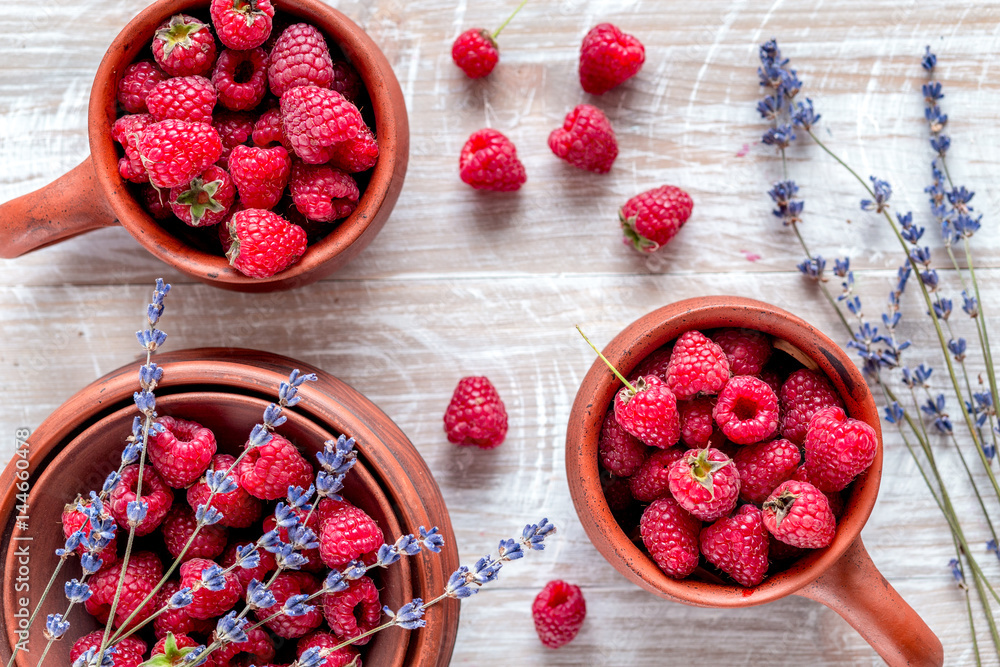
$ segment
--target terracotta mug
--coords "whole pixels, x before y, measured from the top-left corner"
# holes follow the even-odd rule
[[[148,47],[158,26],[176,13],[190,13],[207,20],[209,0],[159,0],[142,11],[115,38],[99,66],[91,92],[88,113],[88,130],[91,154],[83,163],[46,187],[0,206],[0,257],[11,258],[97,228],[120,224],[146,249],[161,260],[200,281],[227,289],[250,292],[281,290],[312,283],[332,273],[361,252],[384,225],[400,194],[408,162],[409,144],[408,120],[402,91],[387,59],[367,34],[343,14],[318,0],[281,0],[278,13],[316,25],[341,50],[358,71],[368,91],[380,154],[356,210],[323,239],[312,245],[295,265],[268,279],[250,279],[232,268],[224,257],[213,255],[186,244],[151,218],[119,175],[117,149],[110,129],[116,118],[116,90],[122,73],[137,57],[151,57]]]
[[[687,331],[731,327],[755,329],[771,336],[798,360],[826,375],[844,400],[848,415],[870,424],[879,436],[879,449],[873,465],[853,482],[833,542],[827,548],[811,552],[752,589],[693,577],[678,581],[665,575],[648,555],[628,538],[610,511],[599,481],[598,440],[605,415],[621,385],[602,361],[596,360],[583,380],[571,411],[566,444],[566,466],[571,495],[583,526],[597,549],[618,571],[639,586],[662,597],[692,605],[711,607],[743,607],[762,604],[793,594],[818,601],[837,612],[865,638],[891,667],[913,666],[936,667],[943,665],[943,650],[940,640],[876,569],[859,535],[875,504],[882,467],[880,416],[865,380],[855,364],[840,347],[805,321],[779,308],[750,299],[723,296],[683,300],[655,311],[628,325],[602,352],[626,377],[650,353]]]

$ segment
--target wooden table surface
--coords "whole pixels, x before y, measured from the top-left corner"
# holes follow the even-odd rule
[[[772,217],[766,191],[782,170],[773,150],[759,143],[757,44],[776,36],[821,114],[821,135],[865,175],[875,173],[893,182],[897,211],[912,208],[926,225],[930,154],[922,112],[920,56],[928,43],[937,51],[952,139],[951,174],[974,190],[985,224],[974,242],[991,323],[996,329],[1000,246],[997,224],[1000,129],[997,124],[1000,4],[975,2],[818,2],[534,0],[501,36],[502,62],[486,81],[468,81],[450,61],[450,42],[468,26],[495,27],[515,4],[435,0],[345,0],[337,6],[367,29],[391,61],[407,98],[412,136],[409,173],[397,207],[382,233],[355,262],[328,280],[295,291],[257,296],[224,292],[195,282],[148,255],[121,227],[96,231],[0,265],[0,459],[10,457],[17,427],[33,428],[79,387],[138,357],[133,337],[156,276],[173,283],[164,322],[170,350],[206,345],[262,348],[320,366],[365,393],[404,429],[434,471],[451,512],[463,560],[472,561],[528,522],[547,515],[560,529],[549,550],[505,568],[500,582],[464,604],[454,664],[601,665],[881,665],[880,659],[834,612],[798,597],[739,611],[691,608],[642,593],[605,562],[588,540],[570,502],[562,455],[570,404],[593,355],[572,328],[578,323],[601,345],[628,323],[658,306],[693,295],[736,294],[766,300],[802,316],[838,340],[846,340],[831,309],[794,268],[801,257],[791,233]],[[8,0],[0,15],[0,201],[43,187],[87,157],[86,110],[92,78],[106,47],[145,0]],[[880,499],[862,535],[876,565],[944,641],[947,665],[974,665],[964,603],[946,564],[954,554],[945,524],[897,435],[889,431]],[[859,186],[807,141],[791,149],[789,168],[807,202],[803,235],[828,258],[849,254],[869,315],[876,320],[901,259],[899,247],[879,221],[858,210]],[[506,403],[511,428],[504,446],[489,452],[454,448],[443,435],[441,417],[459,376],[489,375]],[[694,216],[668,248],[643,257],[621,243],[616,210],[630,195],[666,183],[682,185],[696,201]],[[639,76],[601,98],[584,95],[575,76],[580,40],[591,25],[611,21],[643,40],[648,58]],[[585,101],[603,108],[616,129],[621,151],[610,175],[598,176],[571,168],[551,155],[545,140],[570,108]],[[457,179],[457,156],[468,134],[489,125],[515,141],[529,177],[520,193],[501,195],[475,192]],[[535,635],[528,609],[538,589],[555,577],[582,585],[589,608],[579,638],[558,652],[542,648]],[[916,294],[906,294],[902,334],[915,342],[907,363],[942,364]],[[960,508],[973,512],[971,497],[944,442],[935,440]],[[989,575],[1000,582],[998,563],[985,553],[986,528],[972,519],[966,528]],[[980,622],[984,664],[999,664]],[[956,299],[956,276],[946,270],[942,279]],[[931,222],[927,243],[941,247]]]

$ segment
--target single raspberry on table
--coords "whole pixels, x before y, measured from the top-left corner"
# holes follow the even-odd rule
[[[697,568],[699,561],[699,536],[702,521],[681,507],[672,496],[667,495],[657,499],[645,509],[640,521],[640,532],[642,540],[650,555],[665,574],[676,579],[682,579],[688,576]]]
[[[524,167],[518,158],[515,146],[509,139],[497,130],[486,128],[473,133],[462,148],[459,163],[461,180],[476,189],[495,191],[516,191],[526,182],[526,175]]]
[[[212,590],[206,585],[200,585],[202,581],[202,573],[209,568],[219,567],[214,561],[202,558],[196,558],[184,562],[180,567],[180,581],[181,587],[190,587],[192,591],[193,602],[182,609],[191,617],[197,619],[209,619],[223,615],[233,608],[242,595],[242,587],[235,573],[221,570],[219,576],[223,581],[222,587],[218,590]]]
[[[340,93],[347,99],[355,104],[364,89],[361,77],[357,70],[348,62],[342,60],[333,62],[333,76],[331,81],[330,88]]]
[[[671,494],[681,507],[703,521],[713,521],[729,514],[734,508],[739,497],[740,481],[739,474],[729,457],[718,449],[710,448],[688,450],[684,455],[672,464],[668,472],[669,488]]]
[[[492,449],[502,444],[507,432],[507,414],[504,404],[492,383],[485,376],[468,376],[460,379],[444,414],[444,427],[449,441],[462,446],[476,446],[482,449]]]
[[[218,101],[226,109],[240,111],[254,108],[263,100],[267,90],[267,56],[263,49],[256,48],[248,51],[235,51],[227,48],[220,53],[211,75],[211,82],[217,91]]]
[[[216,88],[210,80],[202,76],[193,75],[184,77],[175,77],[164,80],[153,87],[146,99],[146,103],[150,113],[157,122],[171,118],[196,123],[212,124],[212,114],[217,101]]]
[[[186,503],[180,502],[173,505],[161,524],[161,530],[167,550],[176,560],[199,525],[193,512]],[[228,532],[225,527],[216,524],[201,527],[184,556],[182,562],[196,558],[212,560],[222,555],[227,543]]]
[[[154,619],[153,624],[154,634],[157,639],[162,639],[172,632],[175,636],[197,634],[207,634],[216,625],[210,620],[194,619],[188,615],[184,608],[168,609]],[[179,579],[172,579],[165,582],[154,598],[153,608],[157,610],[167,608],[170,598],[180,590],[181,586]]]
[[[141,133],[137,146],[140,157],[149,174],[149,180],[155,187],[168,188],[180,186],[188,183],[219,159],[223,150],[218,132],[210,125],[174,119],[168,119],[147,126]]]
[[[131,554],[123,578],[122,573],[123,559],[105,565],[87,580],[92,594],[84,603],[87,611],[102,623],[111,623],[109,617],[120,579],[122,586],[112,625],[119,628],[137,610],[159,581],[163,573],[162,563],[157,555],[148,551],[138,551]],[[159,609],[153,605],[155,598],[147,602],[129,623],[128,628],[133,628]]]
[[[766,335],[758,331],[747,329],[728,328],[713,332],[710,337],[725,353],[733,375],[759,375],[770,358],[773,348],[769,339]]]
[[[357,107],[338,92],[314,85],[301,85],[293,88],[280,97],[280,106],[282,121],[286,136],[296,155],[308,164],[321,164],[331,161],[348,171],[358,171],[350,167],[362,166],[369,161],[373,145],[377,155],[377,145]],[[354,153],[359,155],[358,164],[344,165]]]
[[[290,190],[295,207],[310,221],[329,222],[348,217],[356,208],[361,195],[357,183],[351,175],[326,165],[309,165],[296,161],[291,168]]]
[[[378,549],[384,542],[383,533],[377,523],[361,509],[348,504],[345,504],[323,521],[319,533],[320,554],[323,562],[328,568],[338,568],[350,562]]]
[[[748,587],[756,586],[762,582],[768,570],[769,537],[768,532],[764,525],[761,510],[754,505],[744,505],[734,516],[721,518],[713,524],[702,529],[700,536],[700,550],[707,560],[734,579],[740,585]]]
[[[237,489],[224,493],[216,493],[212,498],[210,505],[224,516],[219,523],[224,526],[235,528],[245,528],[250,526],[261,516],[262,502],[251,495],[239,485],[236,470],[234,469],[228,474],[237,484]],[[206,504],[211,493],[203,476],[187,489],[187,500],[192,509],[197,511],[199,505]],[[230,455],[220,454],[212,458],[208,470],[229,471],[236,459]]]
[[[144,655],[146,651],[146,643],[137,637],[131,636],[115,642],[114,667],[137,667],[144,662]],[[96,654],[103,644],[105,632],[103,628],[83,636],[74,643],[70,650],[70,660],[74,662],[89,649],[94,648]]]
[[[714,401],[708,397],[700,397],[678,403],[680,420],[681,440],[691,448],[698,448],[705,447],[709,442],[715,427],[713,416]]]
[[[193,227],[204,227],[217,224],[226,218],[236,198],[236,189],[229,174],[220,167],[212,165],[203,174],[194,179],[186,186],[170,189],[170,208],[180,220]]]
[[[148,441],[148,455],[150,462],[166,483],[173,488],[185,488],[197,480],[204,473],[216,452],[217,446],[213,432],[198,423],[168,416],[158,417],[157,422],[164,429],[155,434],[151,434]]]
[[[279,98],[294,87],[308,85],[329,88],[333,79],[333,65],[330,52],[322,33],[314,26],[304,23],[290,25],[281,33],[271,49],[268,62],[268,79],[271,92]]]
[[[281,109],[276,107],[263,112],[253,125],[252,137],[254,145],[264,148],[280,145],[291,151],[291,145],[285,133],[281,118]]]
[[[265,576],[278,568],[273,554],[263,549],[256,549],[259,556],[259,564],[253,568],[238,567],[233,570],[241,584],[245,593],[247,585],[254,579],[262,582],[266,581]],[[237,547],[246,547],[254,542],[245,540],[232,542],[227,546],[220,563],[225,568],[231,567],[237,562]]]
[[[481,28],[471,28],[460,34],[454,41],[451,54],[454,62],[469,78],[479,78],[484,77],[491,73],[499,59],[499,52],[496,41],[488,30]]]
[[[583,104],[577,106],[567,114],[562,127],[553,130],[548,139],[548,145],[556,156],[581,169],[598,173],[607,173],[611,168],[618,154],[618,146],[612,126],[602,111],[591,105]]]
[[[847,417],[842,409],[836,406],[821,408],[814,413],[809,422],[804,442],[805,464],[810,482],[826,494],[837,492],[845,488],[858,475],[869,467],[874,460],[878,449],[878,437],[874,429],[865,422]]]
[[[363,576],[349,583],[348,588],[340,592],[324,594],[322,600],[323,614],[333,633],[342,641],[356,637],[379,625],[382,613],[379,592],[374,582],[368,576]],[[371,635],[357,641],[352,645],[364,645],[370,641]]]
[[[736,376],[730,380],[722,390],[713,410],[713,415],[723,434],[734,443],[742,445],[757,443],[773,437],[778,432],[779,418],[779,402],[773,391],[764,381],[752,376]]]
[[[637,379],[641,376],[650,375],[655,375],[665,382],[667,379],[667,370],[672,350],[672,346],[664,346],[655,350],[643,359],[633,371],[629,374],[628,379],[631,382]]]
[[[82,531],[85,537],[89,537],[93,529],[90,519],[76,508],[78,503],[85,508],[90,508],[93,504],[91,500],[84,499],[78,496],[74,503],[65,505],[61,518],[64,538],[68,538],[77,531]],[[103,565],[108,565],[117,561],[117,531],[99,552]],[[81,544],[76,547],[76,552],[81,555],[87,551],[85,545]],[[107,511],[107,505],[104,510]]]
[[[208,25],[196,18],[182,14],[177,14],[161,24],[155,33],[152,43],[152,51],[155,61],[166,74],[176,77],[207,74],[211,69],[216,57],[216,47],[215,40]]]
[[[555,580],[549,582],[535,598],[532,605],[532,615],[536,631],[542,643],[549,648],[556,649],[570,642],[579,633],[586,615],[586,605],[582,592],[579,587],[560,580]]]
[[[306,251],[307,242],[304,230],[271,211],[253,208],[235,212],[229,219],[227,226],[230,242],[225,248],[227,258],[232,266],[245,275],[254,278],[267,278],[293,265]]]
[[[843,402],[827,378],[820,372],[808,369],[801,369],[790,374],[781,387],[779,396],[782,408],[781,427],[781,436],[801,446],[805,439],[809,422],[815,412],[821,408],[833,406],[843,408]]]
[[[330,633],[318,630],[303,636],[296,644],[296,655],[300,658],[309,648],[332,649],[343,643],[341,639]],[[351,646],[346,646],[340,648],[321,659],[315,667],[349,667],[353,665],[361,667],[360,657],[357,650]]]
[[[291,161],[287,151],[283,147],[265,148],[253,147],[240,145],[233,148],[229,158],[229,169],[243,205],[248,208],[269,210],[275,206],[282,197],[290,175]]]
[[[680,437],[680,424],[676,398],[664,382],[654,375],[641,377],[636,381],[618,391],[614,400],[614,408],[616,419],[623,429],[637,438],[647,445],[664,449],[676,444]]]
[[[270,0],[212,0],[210,7],[210,15],[219,40],[228,48],[241,51],[253,49],[262,45],[271,34],[272,22],[275,12]]]
[[[634,499],[640,502],[651,502],[665,495],[669,495],[669,471],[673,464],[685,455],[685,450],[679,447],[672,447],[662,450],[656,450],[647,458],[636,472],[628,480],[629,488]]]
[[[295,445],[279,434],[272,434],[269,440],[263,444],[248,450],[238,464],[237,473],[239,485],[253,496],[266,500],[275,500],[287,496],[289,487],[295,486],[307,489],[311,484],[314,472],[312,466],[299,451]]]
[[[154,469],[145,465],[142,474],[141,500],[147,503],[145,517],[135,526],[135,535],[140,536],[149,534],[158,527],[167,513],[173,501],[173,492]],[[121,530],[129,531],[128,504],[139,499],[137,495],[139,480],[139,464],[134,464],[124,468],[118,483],[112,491],[107,502],[108,509]]]
[[[693,203],[689,195],[683,190],[675,186],[666,185],[640,193],[628,200],[619,211],[619,219],[624,235],[623,242],[641,252],[650,253],[659,249],[672,239],[689,218],[693,209]]]
[[[218,133],[222,144],[222,152],[217,164],[224,169],[228,169],[228,160],[232,150],[235,146],[248,143],[252,136],[255,122],[254,116],[246,112],[237,112],[221,109],[214,114],[212,124]]]
[[[836,528],[836,520],[831,510],[827,497],[811,483],[789,480],[779,485],[763,504],[763,521],[768,530],[775,538],[795,547],[810,549],[816,549],[826,547],[832,542]]]
[[[760,505],[780,483],[791,478],[800,464],[801,456],[798,447],[786,439],[777,439],[740,447],[733,458],[734,464],[739,472],[741,481],[740,498],[745,501]]]
[[[599,437],[598,448],[601,465],[607,470],[620,477],[628,477],[634,474],[642,465],[649,454],[649,449],[639,439],[625,431],[620,425],[615,417],[613,407],[606,414]]]
[[[283,613],[273,618],[269,618],[284,605],[285,601],[294,595],[311,595],[320,589],[320,581],[308,573],[295,571],[279,573],[268,589],[276,599],[277,605],[271,608],[253,610],[259,620],[268,619],[265,625],[279,636],[288,639],[301,637],[322,624],[324,619],[319,605],[313,605],[311,610],[301,616],[290,616]]]
[[[642,43],[634,36],[624,33],[617,27],[609,23],[602,23],[591,29],[584,38],[581,47],[579,66],[579,77],[582,88],[589,93],[599,95],[605,93],[638,73],[644,63],[645,53]]]
[[[168,77],[163,72],[152,60],[139,60],[127,66],[118,84],[117,93],[117,101],[128,114],[137,114],[147,112],[146,98],[154,86]]]
[[[667,385],[679,399],[690,399],[699,394],[715,395],[729,382],[730,372],[728,361],[722,349],[699,331],[692,330],[683,333],[675,342],[667,370]]]

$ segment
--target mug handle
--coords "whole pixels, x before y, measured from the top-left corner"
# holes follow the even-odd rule
[[[944,661],[942,644],[935,634],[879,572],[872,561],[859,536],[837,562],[813,582],[795,593],[818,602],[838,613],[871,645],[890,667],[942,667]]]
[[[81,164],[52,183],[40,189],[0,205],[0,258],[14,258],[35,250],[94,229],[114,225],[118,222],[98,181],[92,157],[88,156]]]

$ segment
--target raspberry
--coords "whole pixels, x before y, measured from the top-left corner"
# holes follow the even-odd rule
[[[145,466],[143,470],[142,479],[141,499],[147,503],[145,517],[135,526],[135,535],[140,536],[149,534],[159,526],[171,506],[173,499],[173,492],[153,468]],[[139,480],[139,464],[134,464],[123,468],[119,481],[108,498],[108,508],[119,527],[127,531],[130,527],[127,515],[128,504],[139,499],[136,494]]]
[[[174,634],[171,647],[167,647],[168,637],[165,636],[157,640],[151,651],[151,657],[162,655],[170,657],[168,654],[172,651],[178,651],[185,648],[192,648],[201,645],[198,641],[193,639],[185,634]],[[175,654],[171,654],[176,658],[181,656]],[[211,658],[215,657],[214,651]],[[116,656],[116,667],[117,667],[117,654]]]
[[[110,611],[120,579],[122,580],[121,592],[117,606],[113,626],[120,627],[132,615],[151,592],[162,576],[162,562],[153,552],[139,551],[131,554],[124,577],[121,576],[123,560],[119,560],[112,564],[105,565],[87,580],[93,595],[85,601],[86,610],[102,623],[108,623]],[[144,605],[127,626],[133,628],[158,609],[154,604],[155,598]]]
[[[303,23],[290,25],[281,33],[270,51],[268,70],[269,85],[272,93],[280,98],[293,87],[310,85],[328,89],[333,79],[333,66],[329,49],[320,31],[313,26]]]
[[[120,163],[119,171],[124,179],[134,182],[146,182],[150,179],[140,156],[138,146],[143,130],[154,122],[152,115],[143,113],[122,116],[116,120],[112,127],[112,138],[124,147],[125,156]]]
[[[170,205],[173,212],[180,220],[193,227],[203,227],[217,224],[227,217],[236,196],[236,191],[230,175],[220,167],[212,165],[202,175],[192,180],[189,185],[170,189]]]
[[[355,151],[366,158],[370,153],[373,140],[357,107],[337,92],[313,85],[302,85],[294,88],[281,97],[280,104],[283,127],[294,152],[307,164],[321,164],[338,157],[336,166],[345,161]],[[343,150],[347,152],[339,154]]]
[[[333,633],[342,641],[353,638],[378,626],[381,618],[381,605],[378,591],[373,581],[368,576],[363,576],[358,579],[350,582],[347,589],[341,592],[324,594],[322,602],[324,616]],[[367,644],[371,636],[356,641],[353,645]]]
[[[212,0],[210,7],[210,16],[219,39],[224,45],[234,50],[245,51],[258,47],[268,39],[272,30],[272,22],[275,12],[270,0]]]
[[[296,655],[300,658],[308,649],[316,647],[323,649],[332,649],[341,644],[342,640],[329,633],[321,631],[315,631],[301,638],[296,645]],[[361,667],[361,660],[356,649],[351,646],[346,646],[336,650],[317,663],[316,667]]]
[[[169,201],[169,192],[158,190],[147,183],[142,186],[140,193],[140,199],[144,207],[155,220],[167,220],[174,217]]]
[[[843,403],[836,391],[825,376],[819,372],[807,369],[801,369],[790,374],[781,387],[779,394],[782,409],[781,428],[781,435],[796,444],[802,444],[805,438],[809,422],[815,412],[822,407],[834,406],[843,408]]]
[[[156,31],[152,43],[152,52],[156,62],[166,74],[176,77],[180,76],[203,75],[211,69],[216,57],[216,47],[214,38],[208,26],[196,18],[182,14],[178,14],[163,22]]]
[[[607,173],[611,168],[618,153],[618,147],[614,132],[609,121],[601,110],[591,105],[584,104],[576,107],[566,115],[562,128],[554,129],[548,139],[548,145],[556,156],[579,168],[597,173]]]
[[[491,73],[499,59],[499,52],[496,42],[489,31],[481,28],[472,28],[460,34],[453,43],[452,50],[452,57],[456,65],[471,79],[484,77]]]
[[[161,524],[161,530],[167,550],[176,560],[199,524],[194,514],[186,503],[177,503],[172,507]],[[201,528],[185,554],[182,563],[195,558],[213,560],[222,554],[226,546],[228,532],[224,527],[217,525],[208,525]]]
[[[624,233],[623,242],[641,252],[651,253],[662,247],[673,238],[690,216],[693,208],[693,202],[686,192],[674,186],[666,185],[639,194],[628,200],[619,212],[619,220]]]
[[[669,471],[674,462],[682,458],[686,451],[679,447],[671,447],[667,449],[654,451],[646,460],[638,470],[628,481],[630,490],[633,498],[640,502],[651,502],[664,495],[669,495]]]
[[[351,173],[356,173],[368,170],[376,164],[379,153],[378,143],[369,127],[362,124],[358,129],[358,133],[356,137],[330,148],[330,165]]]
[[[636,74],[641,68],[644,62],[645,54],[643,45],[637,38],[622,32],[615,26],[609,23],[602,23],[591,29],[584,38],[581,47],[579,67],[579,77],[582,88],[588,93],[600,95],[617,86]]]
[[[153,623],[154,633],[157,639],[164,639],[168,633],[172,633],[176,636],[195,634],[204,634],[210,632],[215,624],[210,620],[192,619],[183,608],[177,609],[168,609],[154,619]],[[167,607],[171,597],[180,590],[181,586],[179,580],[167,580],[154,599],[153,608],[158,610]]]
[[[615,417],[623,429],[648,445],[665,449],[677,443],[680,436],[679,416],[675,396],[657,376],[643,376],[633,383],[634,392],[627,387],[623,387],[616,395],[614,403]]]
[[[305,489],[309,487],[313,477],[313,468],[292,443],[279,434],[273,434],[267,442],[246,452],[237,469],[239,485],[252,495],[265,500],[274,500],[287,496],[289,487],[296,486]]]
[[[770,358],[773,348],[767,336],[761,332],[748,329],[731,329],[715,331],[710,337],[724,351],[733,375],[757,375],[761,373],[765,365]]]
[[[549,648],[556,649],[570,642],[579,633],[586,615],[586,604],[580,587],[558,580],[549,582],[535,598],[532,605],[532,615],[536,631],[542,643]]]
[[[715,448],[688,450],[685,455],[673,463],[668,471],[669,489],[671,494],[681,507],[703,521],[713,521],[729,514],[735,506],[738,499],[740,486],[739,474],[729,457]]]
[[[766,383],[776,395],[779,395],[782,383],[782,379],[778,372],[772,369],[765,369],[758,373],[757,377]]]
[[[211,123],[213,110],[217,100],[216,88],[210,80],[201,76],[187,76],[170,78],[155,85],[146,98],[147,108],[157,122],[171,118],[196,123]]]
[[[526,177],[524,166],[518,158],[515,146],[508,138],[498,131],[486,128],[473,133],[465,144],[461,152],[459,163],[461,180],[476,189],[495,191],[516,191],[525,183]]]
[[[212,73],[211,80],[218,92],[218,101],[225,108],[236,111],[251,109],[257,106],[263,99],[267,91],[267,56],[263,49],[256,48],[246,51],[237,51],[226,49],[221,52]]]
[[[140,135],[137,147],[143,163],[149,173],[149,180],[154,186],[169,188],[185,185],[200,174],[219,158],[222,152],[221,140],[217,132],[211,125],[174,119],[169,119],[148,125]]]
[[[274,596],[278,605],[267,609],[255,609],[254,613],[261,620],[271,617],[284,604],[286,600],[294,595],[304,594],[309,595],[320,589],[320,582],[314,577],[308,573],[293,571],[279,574],[268,589]],[[265,625],[279,636],[287,639],[300,637],[319,626],[323,621],[323,616],[319,607],[312,605],[313,609],[300,616],[289,616],[285,614],[281,614],[267,621]]]
[[[330,222],[347,217],[356,209],[360,196],[360,192],[357,184],[353,177],[341,171],[325,165],[311,165],[295,162],[291,169],[290,191],[296,208],[308,219],[321,222]]]
[[[639,364],[630,374],[628,378],[630,382],[635,380],[642,376],[649,375],[655,375],[665,382],[667,378],[667,369],[672,348],[664,346],[655,350],[642,360]]]
[[[204,620],[223,615],[233,608],[242,595],[242,587],[234,572],[229,572],[221,575],[224,579],[224,585],[219,591],[211,590],[206,586],[201,585],[197,586],[202,580],[202,574],[205,570],[217,565],[214,561],[201,558],[195,558],[183,563],[180,567],[180,581],[181,587],[192,587],[193,602],[183,609],[191,618]]]
[[[322,522],[319,534],[320,552],[323,563],[331,568],[338,568],[370,552],[377,550],[384,542],[383,534],[376,522],[361,509],[350,505],[345,505]]]
[[[699,394],[716,394],[726,385],[730,377],[729,365],[724,352],[720,347],[698,331],[687,331],[676,340],[667,370],[667,385],[679,399],[689,399]]]
[[[766,575],[768,567],[769,537],[763,523],[761,510],[753,505],[744,505],[734,516],[720,519],[700,532],[700,550],[708,561],[730,576],[742,586],[751,587],[760,584]]]
[[[740,498],[745,501],[760,505],[781,482],[791,478],[801,460],[800,452],[797,446],[784,438],[741,447],[733,458],[734,464],[739,472],[741,483]]]
[[[119,174],[124,180],[135,183],[148,183],[148,174],[143,167],[137,165],[126,157],[122,157],[119,161],[118,168]]]
[[[601,476],[602,491],[609,507],[613,512],[622,511],[630,507],[633,501],[628,479],[614,476],[604,472]]]
[[[114,667],[137,667],[144,662],[143,656],[146,650],[146,644],[139,638],[131,636],[115,642]],[[103,628],[83,636],[74,643],[70,651],[70,660],[75,663],[78,658],[89,649],[94,648],[95,652],[99,651],[104,639],[105,632]]]
[[[707,397],[700,397],[689,401],[679,402],[679,412],[681,435],[681,440],[691,448],[698,448],[705,447],[709,442],[714,430],[713,409],[713,400]]]
[[[90,520],[85,514],[77,510],[77,503],[88,509],[92,504],[91,500],[86,500],[78,496],[74,503],[65,505],[61,518],[64,538],[68,538],[77,531],[82,531],[85,537],[89,538],[92,527]],[[117,561],[117,532],[112,535],[103,548],[98,551],[104,565],[109,565]],[[76,552],[82,555],[88,549],[81,543],[76,547]],[[105,505],[104,512],[109,511]],[[105,516],[110,519],[110,514]]]
[[[245,528],[251,526],[261,515],[261,502],[246,492],[239,484],[235,469],[228,474],[237,481],[237,488],[227,493],[217,493],[212,497],[211,506],[224,515],[219,524],[234,528]],[[192,509],[197,510],[198,506],[207,502],[211,493],[203,476],[187,490],[187,500]],[[208,470],[229,471],[235,461],[234,457],[227,455],[217,455],[212,458]]]
[[[291,145],[285,133],[281,119],[281,112],[279,108],[274,108],[263,113],[254,124],[252,137],[254,145],[264,148],[280,145],[291,151]]]
[[[117,99],[122,108],[129,114],[137,114],[147,112],[146,98],[154,86],[168,77],[150,60],[141,60],[127,66],[118,84]]]
[[[731,379],[721,392],[713,412],[713,416],[725,436],[733,442],[742,445],[757,443],[773,437],[778,430],[779,418],[779,409],[778,400],[771,388],[763,381],[753,376],[738,376]]]
[[[460,379],[457,385],[444,415],[444,427],[449,441],[462,446],[477,446],[482,449],[491,449],[501,445],[507,433],[507,415],[504,404],[496,390],[488,378],[481,376],[471,376]]]
[[[241,145],[233,148],[229,158],[229,168],[243,205],[248,208],[269,210],[278,203],[288,182],[291,166],[291,160],[286,150],[280,146],[268,149]]]
[[[256,550],[260,557],[258,566],[254,568],[237,567],[234,571],[244,591],[249,583],[254,579],[264,582],[267,574],[276,570],[277,566],[274,555],[263,549]],[[220,564],[225,568],[229,568],[235,564],[237,559],[237,546],[246,546],[254,542],[249,541],[243,541],[229,544],[225,551]]]
[[[682,579],[688,576],[697,568],[699,560],[699,534],[702,524],[697,518],[682,508],[673,497],[667,495],[656,500],[645,509],[640,521],[640,535],[650,555],[665,574],[676,579]]]
[[[258,627],[246,631],[247,639],[242,642],[224,644],[221,648],[214,651],[206,664],[218,667],[229,667],[230,665],[256,663],[266,663],[275,657],[275,645],[269,634],[263,629]],[[249,661],[236,663],[230,661],[237,656],[242,654],[249,656]],[[218,636],[214,630],[209,638],[209,643],[215,642]]]
[[[638,470],[646,459],[648,454],[648,448],[639,440],[624,430],[617,422],[613,408],[606,413],[599,439],[599,453],[601,465],[607,470],[620,477],[629,477]]]
[[[858,475],[869,467],[877,454],[878,438],[874,429],[865,422],[848,417],[840,407],[825,407],[816,411],[810,420],[804,444],[807,474],[811,483],[825,493],[837,492],[845,488]]]
[[[835,518],[839,520],[842,516],[845,508],[844,500],[840,492],[823,492],[829,502],[831,511]],[[798,481],[807,482],[812,484],[813,482],[810,478],[809,472],[805,464],[798,467],[791,476],[790,479]]]
[[[215,437],[212,431],[195,422],[164,416],[156,420],[164,429],[155,435],[150,435],[148,443],[148,456],[151,464],[162,477],[166,484],[174,488],[185,488],[194,482],[204,473],[217,449]]]
[[[242,112],[234,112],[223,109],[215,113],[212,125],[217,131],[220,137],[222,145],[222,151],[218,163],[223,169],[228,169],[228,160],[232,150],[237,145],[246,144],[251,137],[254,130],[254,121],[249,114]]]
[[[355,104],[363,90],[363,83],[359,74],[355,68],[349,63],[345,61],[335,61],[333,64],[333,75],[330,86],[331,89],[340,93],[347,99]]]
[[[308,549],[304,549],[299,552],[309,561],[299,569],[306,571],[318,572],[324,569],[319,547]],[[274,513],[264,518],[263,525],[264,533],[276,529],[281,540],[286,543],[290,541],[287,527],[278,527]],[[320,513],[314,510],[309,516],[308,527],[318,535],[321,529]],[[291,511],[298,519],[300,523],[306,520],[307,512],[300,509],[292,509]],[[258,577],[261,582],[265,580]],[[272,555],[270,560],[274,560]],[[258,550],[261,554],[263,551]]]
[[[272,212],[260,209],[248,209],[235,212],[226,225],[230,238],[230,245],[225,248],[227,258],[232,266],[248,277],[255,278],[267,278],[291,266],[305,253],[307,244],[304,230]]]
[[[787,480],[777,487],[763,504],[763,517],[765,526],[774,537],[794,547],[813,549],[826,547],[832,542],[836,527],[836,521],[826,496],[818,489],[810,483],[793,480]]]

